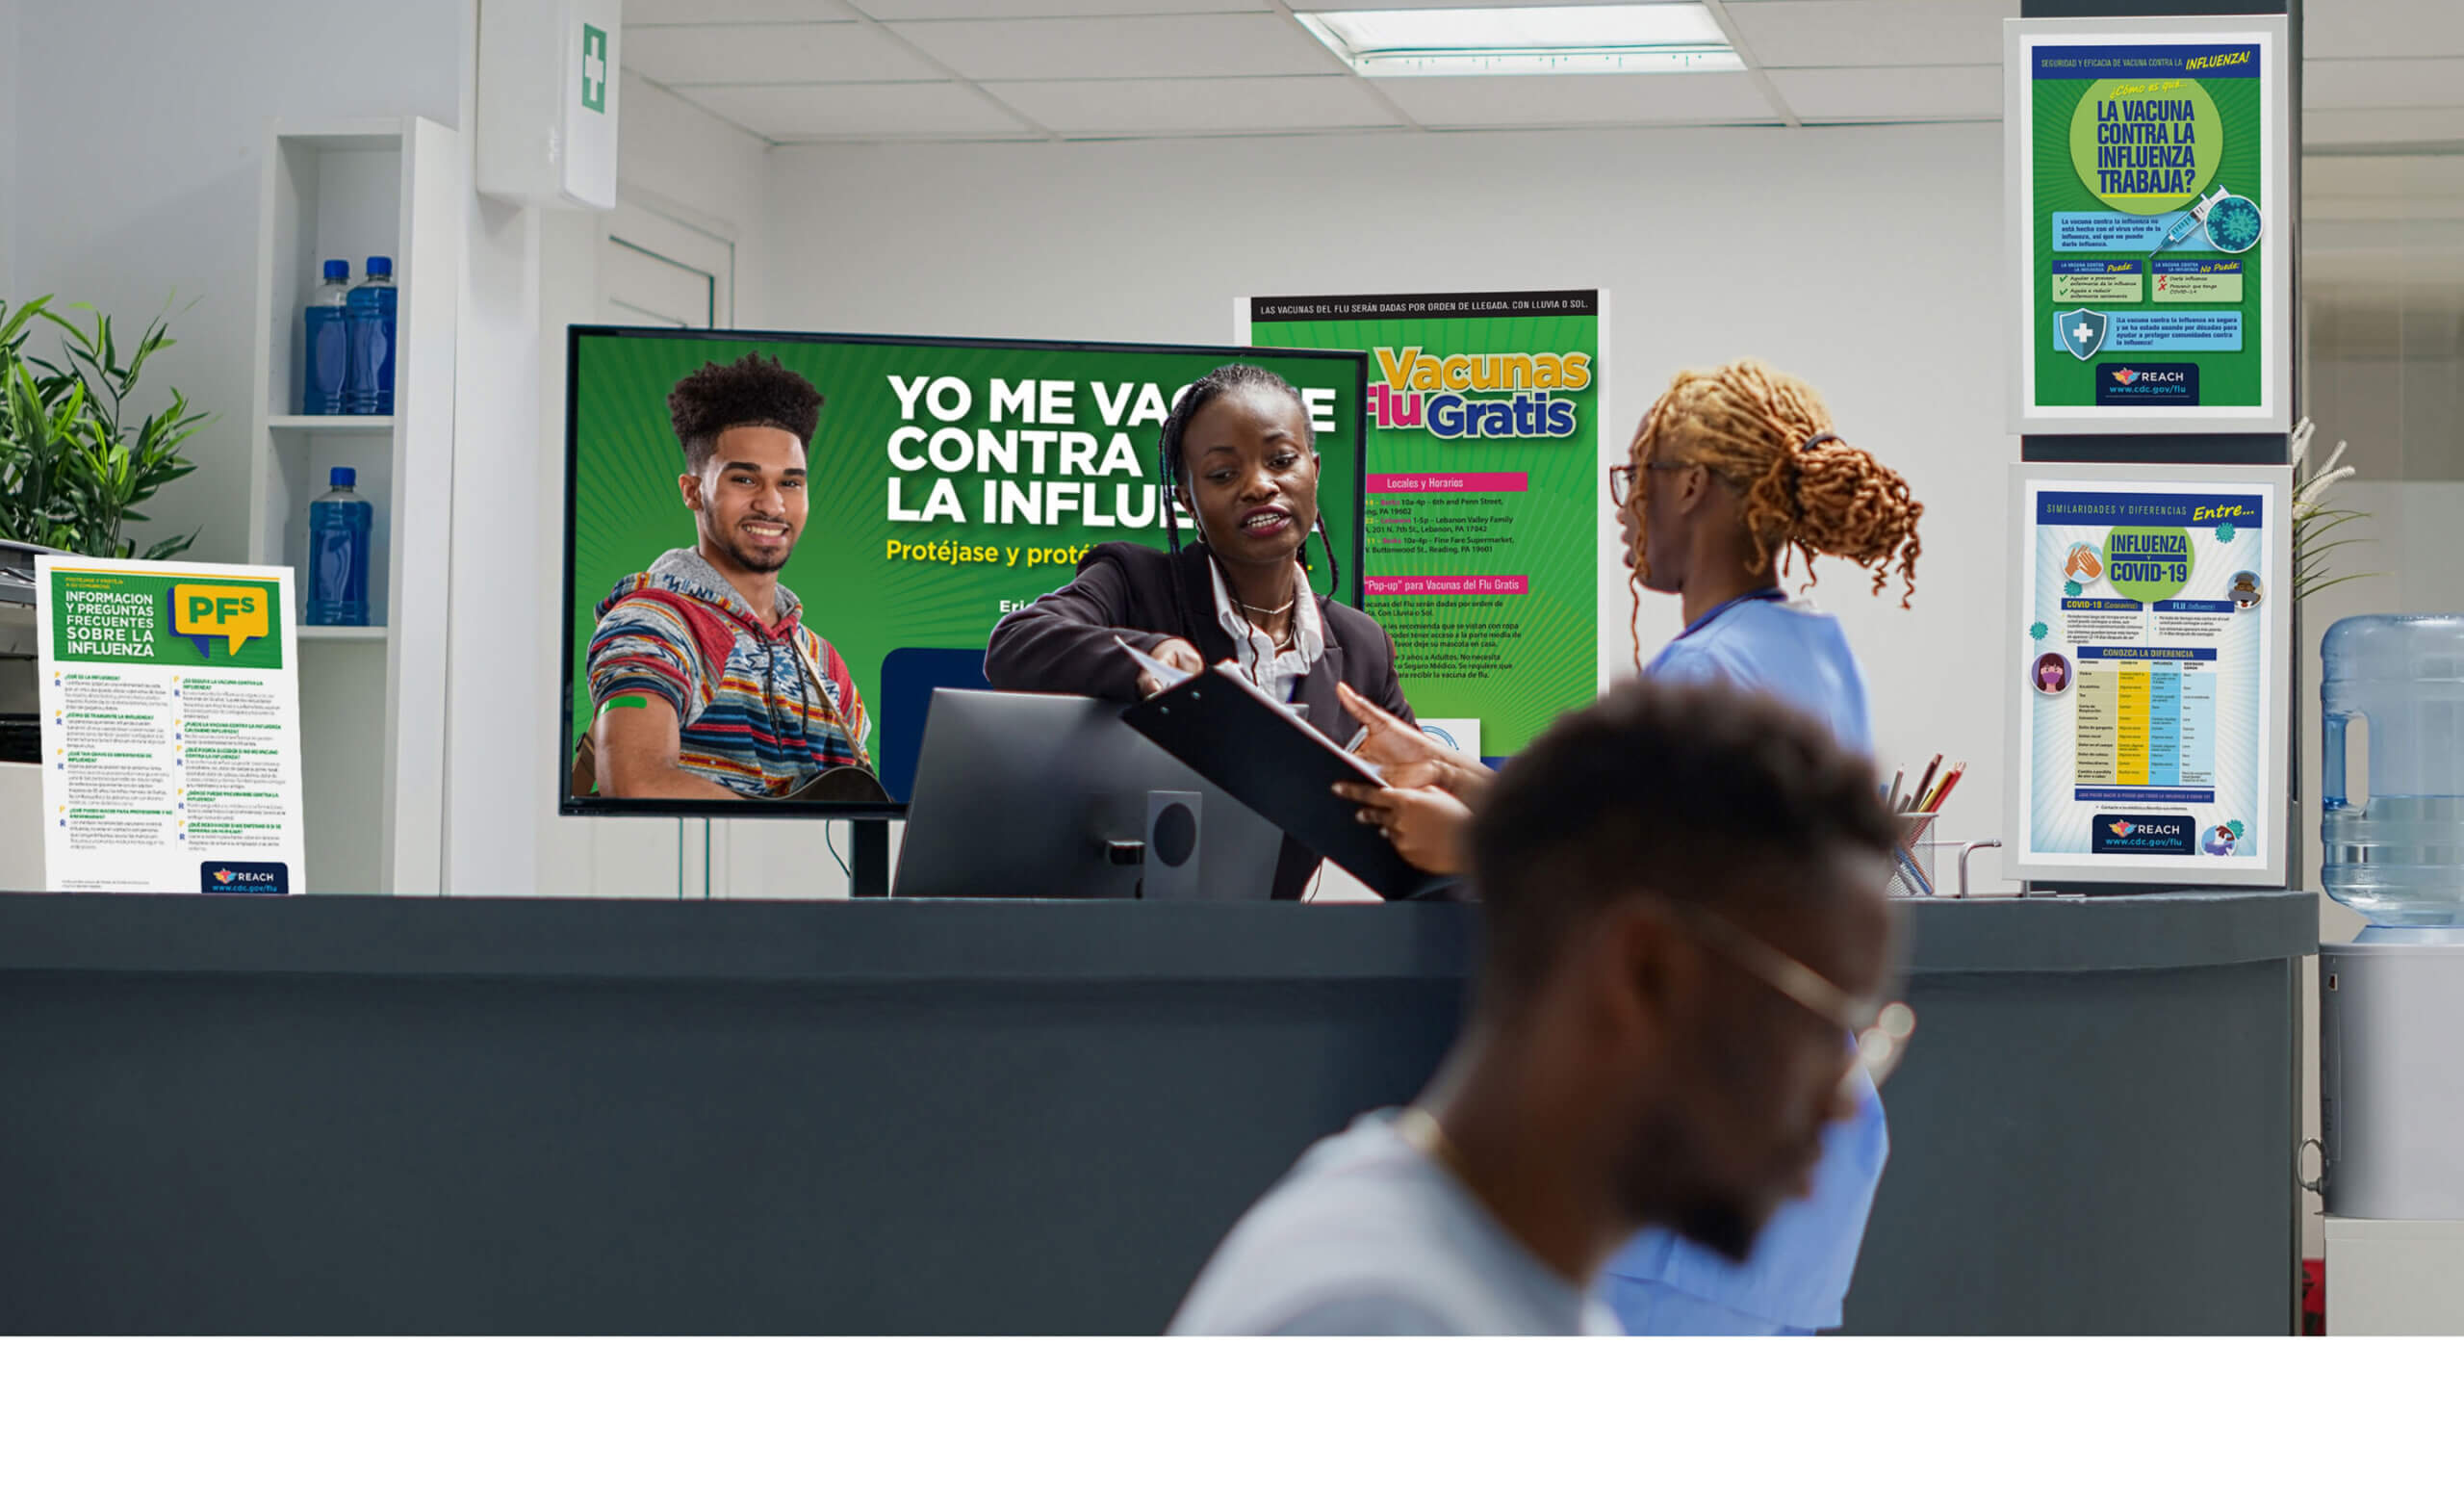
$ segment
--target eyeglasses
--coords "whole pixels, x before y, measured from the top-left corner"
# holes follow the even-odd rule
[[[1903,1000],[1853,996],[1809,967],[1708,909],[1691,902],[1668,901],[1690,924],[1689,936],[1829,1023],[1853,1035],[1857,1056],[1878,1088],[1903,1058],[1915,1025],[1913,1010]]]
[[[1633,486],[1633,477],[1640,470],[1658,472],[1670,472],[1695,467],[1694,463],[1675,461],[1656,461],[1639,466],[1630,464],[1612,466],[1607,472],[1609,492],[1613,505],[1623,509],[1627,504]]]

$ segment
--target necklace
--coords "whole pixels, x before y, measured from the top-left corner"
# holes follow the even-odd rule
[[[1405,1107],[1396,1117],[1395,1129],[1407,1143],[1430,1157],[1460,1180],[1469,1181],[1460,1157],[1437,1120],[1430,1112],[1415,1103]]]
[[[1295,599],[1276,608],[1270,609],[1244,603],[1241,608],[1245,613],[1270,619],[1287,614],[1294,608],[1296,602],[1296,593]]]

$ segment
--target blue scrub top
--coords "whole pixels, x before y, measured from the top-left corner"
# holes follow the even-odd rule
[[[1861,1068],[1853,1076],[1860,1099],[1855,1116],[1827,1127],[1810,1197],[1784,1204],[1766,1225],[1748,1262],[1739,1266],[1667,1230],[1648,1230],[1620,1251],[1605,1269],[1599,1290],[1632,1333],[1808,1332],[1839,1325],[1875,1189],[1889,1151],[1886,1121],[1872,1083]],[[1870,758],[1873,744],[1863,678],[1836,622],[1770,591],[1742,597],[1707,615],[1661,652],[1645,673],[1667,682],[1721,682],[1779,698],[1827,725],[1841,745]]]

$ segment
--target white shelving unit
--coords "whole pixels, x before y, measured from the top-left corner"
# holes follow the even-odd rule
[[[298,630],[308,884],[317,892],[436,893],[441,887],[448,583],[453,444],[454,342],[466,164],[456,131],[424,118],[397,118],[273,127],[266,158],[261,201],[250,556],[259,562],[291,565],[306,597],[308,507],[336,465],[357,470],[357,493],[373,507],[371,625]],[[398,291],[395,414],[388,416],[300,416],[303,309],[319,286],[323,259],[348,259],[356,280],[370,255],[392,255]]]

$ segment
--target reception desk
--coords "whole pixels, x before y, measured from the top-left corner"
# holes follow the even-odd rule
[[[1455,1032],[1475,954],[1476,909],[1447,904],[1339,907],[889,901],[825,904],[3,895],[0,921],[0,1333],[661,1333],[1140,1332],[1160,1330],[1218,1237],[1311,1139],[1417,1090]],[[2307,893],[1914,902],[1916,1042],[1886,1094],[1894,1144],[1847,1315],[1854,1332],[2290,1332],[2296,1312],[2298,964],[2317,929]]]

